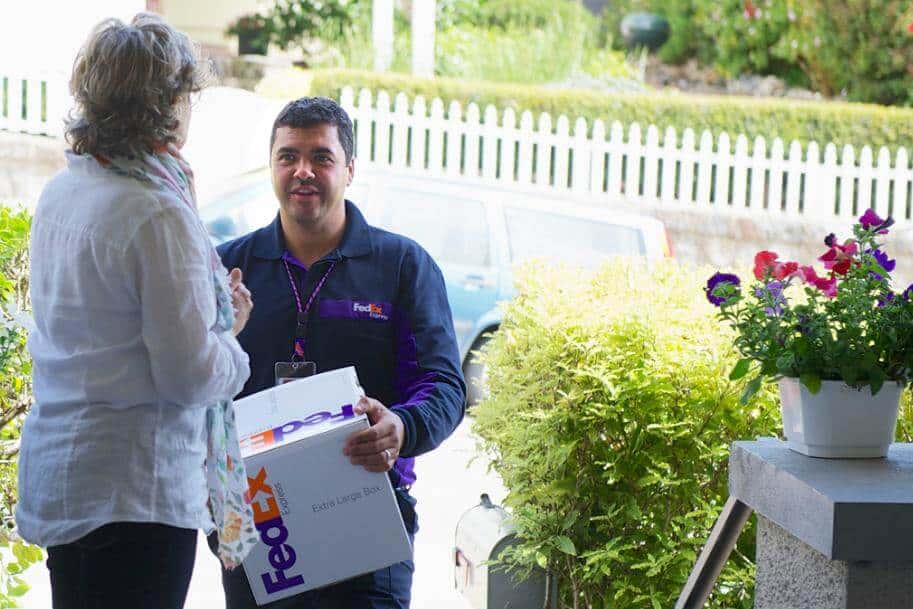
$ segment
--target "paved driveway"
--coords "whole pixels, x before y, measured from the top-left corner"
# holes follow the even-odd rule
[[[469,430],[470,420],[465,420],[451,438],[435,451],[418,459],[416,466],[418,482],[412,491],[417,498],[420,530],[416,536],[415,551],[416,570],[414,579],[412,609],[469,609],[469,606],[453,588],[453,536],[456,523],[465,510],[478,503],[480,493],[488,492],[494,501],[499,502],[503,499],[505,492],[497,476],[486,471],[487,464],[482,459],[475,459],[475,440]],[[209,552],[202,534],[199,541],[196,564],[185,609],[218,609],[224,602],[217,561]],[[50,590],[47,572],[43,565],[36,565],[25,576],[33,588],[25,597],[23,605],[26,609],[51,609]]]

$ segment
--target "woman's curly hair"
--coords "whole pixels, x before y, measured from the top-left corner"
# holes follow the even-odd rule
[[[186,35],[173,28],[155,14],[139,13],[128,25],[116,19],[105,20],[96,27],[76,58],[70,82],[70,90],[75,102],[75,109],[67,119],[66,138],[75,153],[108,156],[132,156],[153,150],[158,145],[174,141],[179,123],[175,104],[180,96],[199,91],[203,87],[204,69],[198,58],[198,49]]]

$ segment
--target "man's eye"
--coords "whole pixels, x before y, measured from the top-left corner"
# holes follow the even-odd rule
[[[284,154],[280,155],[278,160],[282,162],[287,162],[293,160],[293,156],[289,154]]]

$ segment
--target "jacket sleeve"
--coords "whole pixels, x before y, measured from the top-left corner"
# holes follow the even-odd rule
[[[397,347],[396,364],[396,389],[401,401],[390,408],[404,421],[405,437],[401,453],[405,457],[413,457],[432,450],[451,434],[461,421],[464,415],[466,390],[461,368],[452,318],[443,277],[438,267],[424,251],[406,255],[400,270],[400,291],[397,308],[394,314]]]
[[[231,333],[215,330],[216,304],[208,246],[189,209],[165,208],[152,215],[137,231],[133,239],[131,252],[136,270],[136,282],[142,317],[142,338],[149,354],[154,385],[162,397],[168,401],[183,406],[205,405],[217,400],[229,399],[239,392],[249,375],[248,357]]]

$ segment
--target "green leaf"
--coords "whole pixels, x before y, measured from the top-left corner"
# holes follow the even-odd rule
[[[809,342],[807,338],[802,336],[795,340],[794,345],[794,350],[796,354],[799,358],[803,358],[808,355],[809,349]]]
[[[541,552],[536,552],[536,562],[538,566],[544,569],[548,569],[548,559],[545,554]]]
[[[859,368],[855,366],[849,365],[845,365],[841,367],[841,376],[845,383],[849,385],[855,385],[858,380],[859,376]]]
[[[804,373],[800,375],[800,381],[812,394],[816,394],[820,391],[821,385],[821,380],[819,376],[813,373]]]
[[[761,377],[757,376],[750,381],[746,386],[741,396],[740,401],[742,405],[747,404],[750,399],[760,390],[762,381]]]
[[[568,536],[560,535],[555,540],[556,547],[562,552],[566,554],[576,556],[577,552],[574,543]]]
[[[729,375],[729,378],[732,382],[738,380],[744,377],[749,371],[752,360],[745,358],[739,360]]]
[[[18,577],[13,577],[12,580],[13,584],[8,587],[7,592],[10,596],[16,597],[20,597],[24,595],[31,587],[24,581]]]
[[[576,522],[579,516],[579,513],[576,509],[567,514],[562,523],[562,530],[566,531],[572,527]]]
[[[886,379],[884,375],[879,372],[872,371],[874,372],[870,376],[870,389],[873,396],[879,392],[883,385]]]

